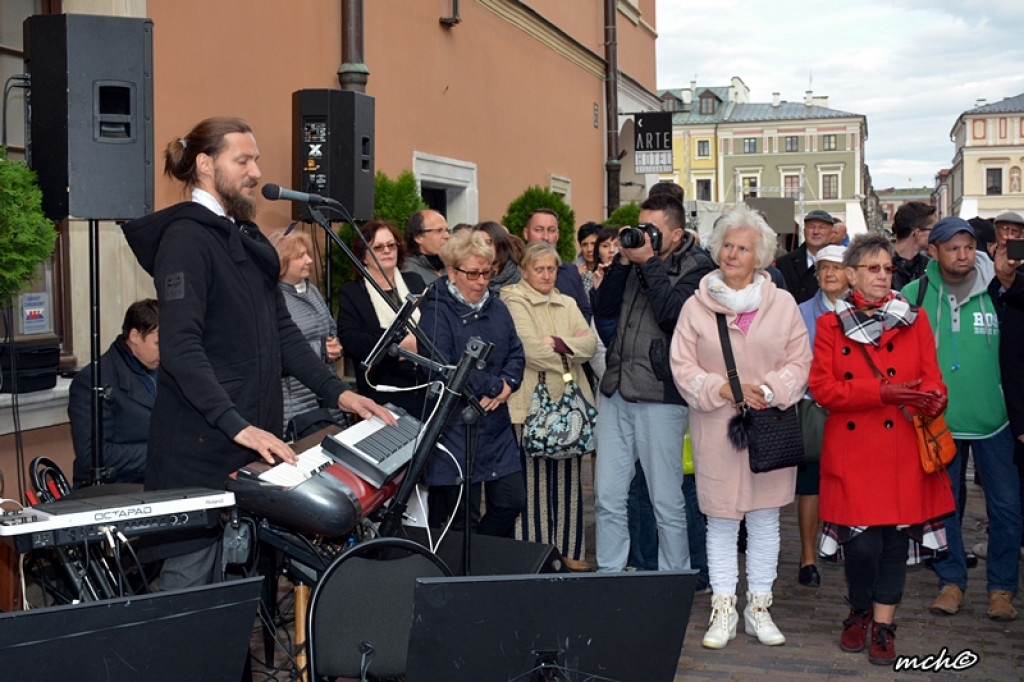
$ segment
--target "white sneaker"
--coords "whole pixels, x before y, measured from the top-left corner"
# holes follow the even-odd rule
[[[987,559],[987,542],[982,542],[974,545],[972,549],[973,553],[976,556],[981,559]]]
[[[785,644],[786,638],[775,625],[768,610],[772,603],[772,593],[768,592],[758,593],[751,593],[747,592],[747,604],[744,611],[745,630],[748,635],[756,636],[762,644],[772,646]]]
[[[735,638],[738,622],[738,615],[735,608],[736,600],[736,595],[715,595],[712,600],[712,612],[710,620],[710,626],[702,641],[704,647],[714,649],[720,649],[725,647],[729,640]]]

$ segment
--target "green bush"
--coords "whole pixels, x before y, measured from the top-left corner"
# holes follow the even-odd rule
[[[570,263],[575,257],[576,248],[575,237],[575,216],[573,211],[564,201],[561,196],[537,186],[533,186],[528,188],[518,197],[510,203],[501,223],[512,233],[525,239],[524,230],[529,215],[534,211],[541,208],[551,209],[558,215],[559,235],[557,250],[561,258]]]
[[[605,225],[620,227],[627,226],[635,226],[638,224],[640,208],[636,202],[632,202],[616,209],[604,222]]]
[[[36,174],[24,162],[8,160],[6,147],[0,147],[0,305],[8,301],[33,279],[37,272],[39,264],[52,254],[57,236],[53,222],[46,218],[41,206],[42,194],[37,182]]]

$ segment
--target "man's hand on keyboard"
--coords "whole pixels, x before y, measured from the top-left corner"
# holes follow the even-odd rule
[[[389,410],[370,399],[353,391],[349,390],[344,392],[339,396],[338,403],[339,409],[357,414],[363,419],[369,419],[374,416],[376,416],[383,420],[386,424],[394,426],[398,423],[395,418]]]
[[[250,425],[245,428],[234,437],[235,442],[258,453],[264,460],[273,465],[283,462],[294,465],[297,461],[297,457],[292,448],[269,432]]]

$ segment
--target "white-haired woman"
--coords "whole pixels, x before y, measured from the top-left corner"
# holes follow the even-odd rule
[[[719,221],[708,248],[719,268],[703,278],[698,292],[685,303],[672,339],[671,360],[674,380],[690,409],[690,425],[700,510],[707,516],[707,553],[713,597],[710,627],[702,642],[706,648],[722,648],[735,636],[737,624],[736,591],[738,580],[737,536],[741,519],[745,519],[748,534],[746,553],[747,601],[744,613],[745,631],[767,645],[781,645],[786,639],[771,620],[772,588],[777,572],[780,541],[779,530],[780,508],[794,500],[796,467],[755,474],[749,469],[747,449],[737,450],[727,436],[728,423],[743,403],[756,410],[771,406],[783,408],[798,402],[806,390],[811,359],[807,331],[792,295],[775,286],[764,269],[773,260],[776,236],[763,218],[742,205]],[[734,402],[717,325],[718,313],[725,314],[743,396],[740,404]]]

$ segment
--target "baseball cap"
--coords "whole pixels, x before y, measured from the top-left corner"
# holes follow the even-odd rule
[[[846,250],[846,247],[839,245],[828,245],[818,250],[817,254],[815,256],[815,262],[822,261],[827,261],[841,264]]]
[[[929,243],[933,243],[937,242],[944,243],[960,232],[966,232],[970,234],[972,238],[977,238],[973,227],[965,220],[961,218],[951,216],[942,219],[933,226],[929,235]]]

